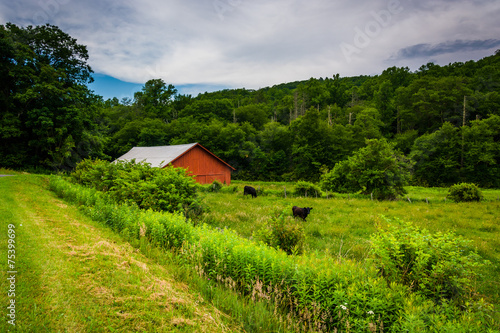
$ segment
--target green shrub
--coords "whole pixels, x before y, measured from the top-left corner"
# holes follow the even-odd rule
[[[100,191],[106,192],[113,186],[114,182],[118,177],[118,169],[116,165],[104,160],[96,159],[95,160],[89,159],[84,159],[76,165],[75,169],[70,175],[71,180],[75,183],[94,188]]]
[[[195,221],[199,217],[204,213],[209,211],[209,208],[200,200],[196,199],[190,201],[183,204],[183,210],[185,218],[188,219]]]
[[[285,218],[286,214],[283,212],[278,216],[273,218],[268,226],[261,229],[254,233],[253,237],[272,247],[281,249],[288,254],[303,254],[305,239],[305,234],[302,226],[294,220],[288,216]]]
[[[404,187],[407,183],[409,178],[411,165],[410,161],[401,154],[393,150],[393,145],[389,143],[384,139],[374,139],[370,140],[366,140],[367,146],[360,149],[347,159],[336,164],[333,170],[321,176],[321,189],[343,193],[350,193],[373,194],[373,197],[379,200],[393,200],[406,193]]]
[[[451,300],[462,305],[476,293],[475,281],[480,275],[480,269],[489,262],[484,260],[475,252],[469,249],[470,242],[450,232],[431,234],[412,225],[395,219],[394,221],[386,220],[389,224],[387,228],[379,228],[379,232],[371,236],[373,260],[383,276],[390,282],[400,283],[408,286],[415,292],[435,301],[443,299]]]
[[[461,184],[456,184],[450,187],[448,191],[447,198],[456,202],[462,202],[481,201],[483,197],[482,193],[479,188],[475,184],[467,183],[459,183]]]
[[[312,183],[304,181],[298,181],[296,185],[295,184],[294,194],[298,196],[305,196],[314,197],[316,196],[321,197],[322,193],[320,187]]]
[[[219,192],[223,186],[223,185],[220,181],[216,180],[214,180],[211,185],[210,183],[209,192]]]
[[[123,162],[111,163],[100,160],[84,160],[76,166],[75,171],[69,176],[75,183],[94,188],[100,191],[109,193],[110,197],[117,202],[137,205],[139,208],[170,212],[183,211],[189,210],[191,215],[199,211],[203,207],[197,201],[197,185],[193,177],[189,175],[185,169],[172,167],[160,168],[153,168],[148,163]]]
[[[223,187],[221,190],[221,192],[228,193],[234,193],[238,192],[238,186],[236,185],[231,185],[229,186]]]

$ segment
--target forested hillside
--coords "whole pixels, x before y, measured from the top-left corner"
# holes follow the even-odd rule
[[[0,158],[2,166],[13,168],[40,166],[57,169],[71,169],[81,159],[91,157],[114,159],[135,146],[153,146],[198,142],[237,169],[233,178],[257,180],[301,180],[318,181],[322,174],[367,145],[367,139],[386,139],[401,153],[410,158],[413,166],[411,181],[416,185],[440,186],[464,181],[476,183],[483,187],[500,187],[500,52],[480,60],[441,66],[431,63],[423,65],[414,72],[406,67],[390,67],[377,76],[342,77],[338,75],[282,84],[257,90],[233,89],[201,94],[197,96],[179,94],[174,86],[160,79],[149,80],[131,99],[110,99],[105,101],[87,88],[93,70],[87,65],[88,55],[86,48],[54,26],[21,28],[9,24],[0,28],[0,102],[2,106]]]

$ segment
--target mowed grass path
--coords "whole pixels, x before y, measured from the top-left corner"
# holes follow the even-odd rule
[[[193,291],[184,283],[175,281],[172,274],[164,267],[143,255],[107,228],[100,226],[83,215],[75,208],[64,203],[47,190],[45,176],[17,175],[13,177],[0,177],[0,253],[3,261],[0,277],[0,301],[2,312],[0,323],[0,332],[14,331],[21,332],[130,332],[134,331],[157,332],[239,332],[240,328],[214,307],[207,303],[199,293]],[[7,274],[8,224],[16,225],[15,291],[16,313],[15,327],[8,323],[7,307],[9,303]]]

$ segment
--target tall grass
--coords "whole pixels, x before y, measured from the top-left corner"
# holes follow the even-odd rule
[[[492,265],[485,269],[485,278],[480,284],[479,289],[486,299],[497,305],[500,312],[500,284],[497,277],[500,276],[500,201],[500,190],[483,190],[484,199],[480,202],[470,203],[455,203],[446,199],[448,188],[438,188],[408,187],[408,198],[395,201],[381,201],[371,200],[369,196],[362,198],[356,198],[345,195],[331,194],[329,198],[301,197],[293,196],[293,184],[252,183],[256,188],[282,190],[286,185],[288,195],[286,199],[281,195],[262,195],[254,199],[243,197],[243,186],[249,183],[235,182],[237,189],[230,192],[209,193],[205,194],[204,202],[209,208],[209,212],[204,215],[201,221],[216,227],[236,230],[243,237],[250,238],[263,227],[264,229],[275,215],[284,210],[292,217],[291,206],[314,207],[306,222],[301,221],[306,235],[306,254],[310,255],[335,257],[339,260],[346,258],[362,261],[369,255],[370,246],[369,237],[376,232],[376,226],[384,223],[382,216],[410,221],[420,228],[424,228],[434,233],[452,231],[461,236],[472,241],[471,245],[483,257],[491,261]]]

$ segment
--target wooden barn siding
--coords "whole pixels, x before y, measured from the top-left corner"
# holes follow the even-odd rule
[[[187,169],[195,175],[197,182],[202,184],[211,183],[216,179],[223,183],[230,184],[231,180],[231,171],[229,167],[221,162],[216,158],[199,147],[194,147],[174,161],[173,165],[177,167],[182,167]]]

